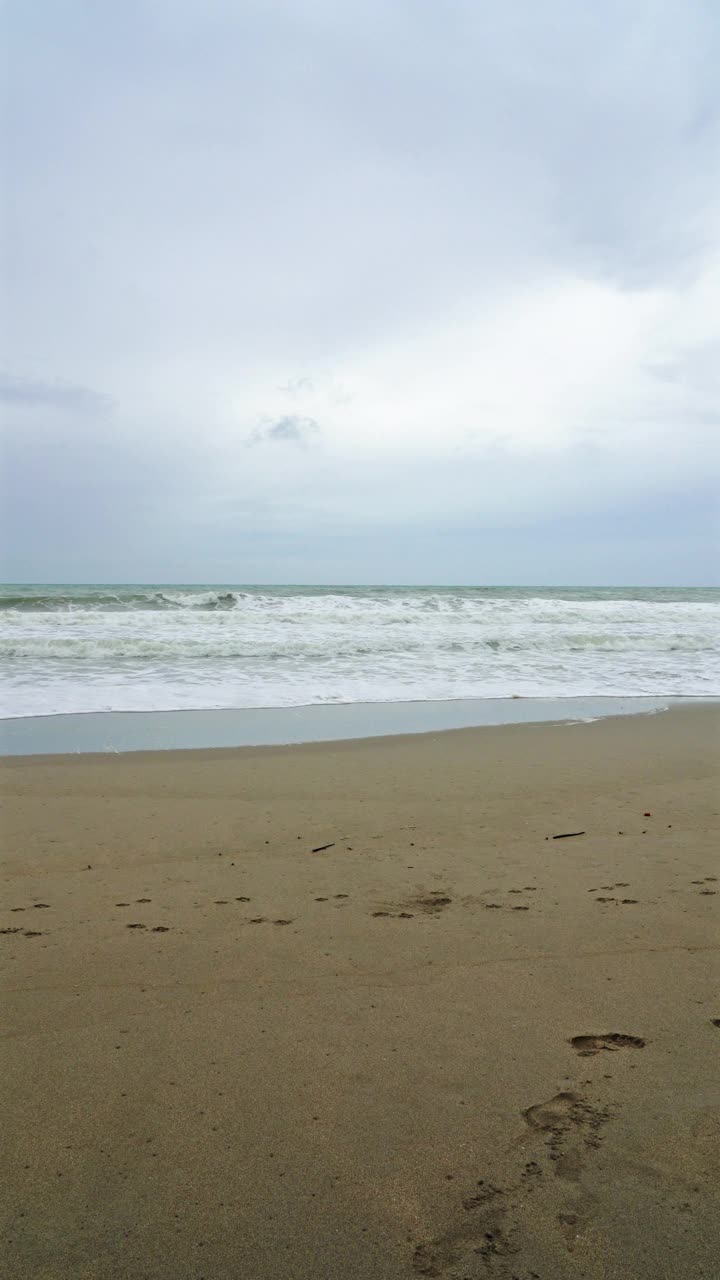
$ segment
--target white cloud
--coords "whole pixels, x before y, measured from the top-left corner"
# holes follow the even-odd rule
[[[631,445],[634,434],[644,447],[650,429],[662,434],[669,420],[686,426],[712,410],[706,371],[699,385],[682,378],[670,386],[666,370],[687,365],[690,353],[720,339],[712,303],[716,273],[712,266],[683,289],[623,289],[606,281],[565,277],[537,282],[532,288],[439,317],[393,339],[354,353],[331,374],[313,369],[279,386],[271,374],[234,397],[232,417],[239,427],[262,411],[277,420],[299,410],[323,425],[327,453],[340,457],[441,457],[477,452],[499,443],[511,453],[534,454],[558,450],[589,439],[609,449]]]
[[[324,536],[334,528],[502,528],[553,519],[558,509],[595,512],[599,537],[642,501],[683,502],[704,487],[717,464],[719,297],[717,13],[705,0],[655,0],[631,9],[618,0],[509,0],[505,5],[459,0],[439,9],[428,4],[229,3],[181,0],[95,14],[68,0],[59,33],[50,9],[39,23],[17,6],[9,22],[12,122],[4,141],[11,190],[6,281],[12,319],[5,341],[10,393],[6,415],[14,459],[43,484],[38,460],[52,435],[100,468],[107,452],[123,495],[150,475],[156,520],[174,528],[174,545],[192,547],[204,529],[208,562],[233,538],[296,529]],[[56,511],[59,490],[49,466],[41,509]],[[47,387],[67,389],[51,415]]]

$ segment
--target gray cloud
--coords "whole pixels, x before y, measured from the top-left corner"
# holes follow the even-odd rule
[[[279,384],[278,389],[294,397],[314,390],[314,385],[311,379],[306,376],[301,376],[289,379],[284,384]]]
[[[10,406],[29,409],[55,409],[66,412],[89,413],[104,413],[113,407],[111,397],[86,387],[57,382],[15,377],[6,373],[0,373],[0,403]]]
[[[666,382],[716,393],[720,388],[720,340],[712,340],[690,347],[680,349],[672,360],[662,361],[652,365],[649,369],[655,377]]]
[[[257,428],[249,438],[248,443],[254,445],[266,443],[289,443],[303,447],[307,447],[311,443],[320,435],[320,428],[317,422],[312,418],[289,414],[281,417],[275,421],[263,425]]]

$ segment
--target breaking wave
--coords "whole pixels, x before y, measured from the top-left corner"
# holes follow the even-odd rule
[[[0,655],[4,668],[2,712],[5,716],[93,710],[142,710],[200,707],[284,706],[323,702],[390,701],[520,695],[529,697],[669,695],[704,696],[720,692],[720,592],[709,590],[637,589],[441,588],[259,588],[228,586],[158,586],[14,587],[0,588]]]

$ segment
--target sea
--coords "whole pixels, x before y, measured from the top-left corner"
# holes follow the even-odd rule
[[[299,707],[327,704],[434,702],[463,699],[621,697],[716,697],[720,691],[720,589],[539,587],[374,587],[190,585],[14,585],[0,587],[0,653],[3,671],[0,715],[6,718],[81,713]]]

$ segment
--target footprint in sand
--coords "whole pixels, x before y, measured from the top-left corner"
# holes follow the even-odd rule
[[[240,902],[250,902],[251,898],[247,896],[240,896],[235,898],[235,901]]]
[[[129,929],[145,929],[146,925],[142,923],[130,923],[125,926]]]
[[[583,1104],[582,1097],[571,1091],[561,1091],[546,1102],[533,1105],[521,1112],[529,1127],[548,1133],[558,1134],[569,1130],[573,1124],[578,1122]]]
[[[6,927],[1,929],[0,930],[0,934],[5,935],[10,935],[15,934],[23,932],[22,931],[21,927]]]
[[[273,921],[275,925],[285,926],[293,923],[293,920],[280,918]]]
[[[518,1252],[518,1245],[512,1224],[508,1223],[508,1205],[505,1192],[493,1186],[479,1183],[480,1191],[462,1202],[469,1215],[468,1220],[446,1234],[416,1246],[411,1263],[416,1274],[437,1278],[454,1268],[471,1257],[480,1260],[484,1272],[498,1262]]]
[[[384,910],[380,910],[370,913],[373,918],[409,919],[414,919],[414,913],[403,911],[396,913]]]
[[[645,1047],[646,1041],[641,1037],[619,1033],[609,1033],[600,1035],[581,1035],[573,1037],[568,1041],[580,1056],[592,1056],[604,1050],[613,1051],[623,1048],[632,1048],[641,1049]]]
[[[395,909],[380,910],[370,913],[373,917],[377,918],[381,917],[399,919],[413,919],[418,913],[436,917],[454,901],[446,893],[438,892],[419,894],[403,903],[394,904]],[[346,895],[334,895],[337,897]]]
[[[163,933],[169,931],[169,926],[156,926],[151,930],[154,932],[159,932]]]
[[[523,1217],[528,1198],[537,1195],[543,1196],[544,1170],[539,1160],[525,1161],[513,1183],[500,1187],[481,1179],[471,1193],[460,1201],[466,1216],[443,1234],[415,1245],[412,1260],[414,1274],[433,1277],[497,1276],[499,1280],[540,1280],[539,1273],[521,1263],[517,1255],[522,1254],[529,1244]],[[528,1127],[544,1141],[556,1177],[566,1182],[578,1183],[589,1152],[601,1144],[599,1132],[610,1117],[609,1110],[591,1106],[582,1095],[568,1090],[521,1112]],[[572,1202],[554,1209],[554,1221],[563,1236],[567,1248],[571,1253],[587,1219],[587,1205],[575,1187]]]
[[[141,904],[150,903],[152,900],[149,898],[144,897],[146,898],[141,898],[136,900],[136,904]]]
[[[422,897],[418,897],[414,899],[407,905],[412,905],[429,914],[437,914],[452,903],[452,899],[448,896],[441,893],[435,893]]]
[[[578,1182],[584,1169],[584,1156],[587,1149],[597,1148],[601,1142],[599,1131],[610,1117],[609,1109],[592,1107],[582,1096],[572,1091],[562,1091],[546,1102],[534,1105],[521,1113],[529,1127],[546,1135],[549,1155],[554,1164],[555,1176],[566,1181]]]

